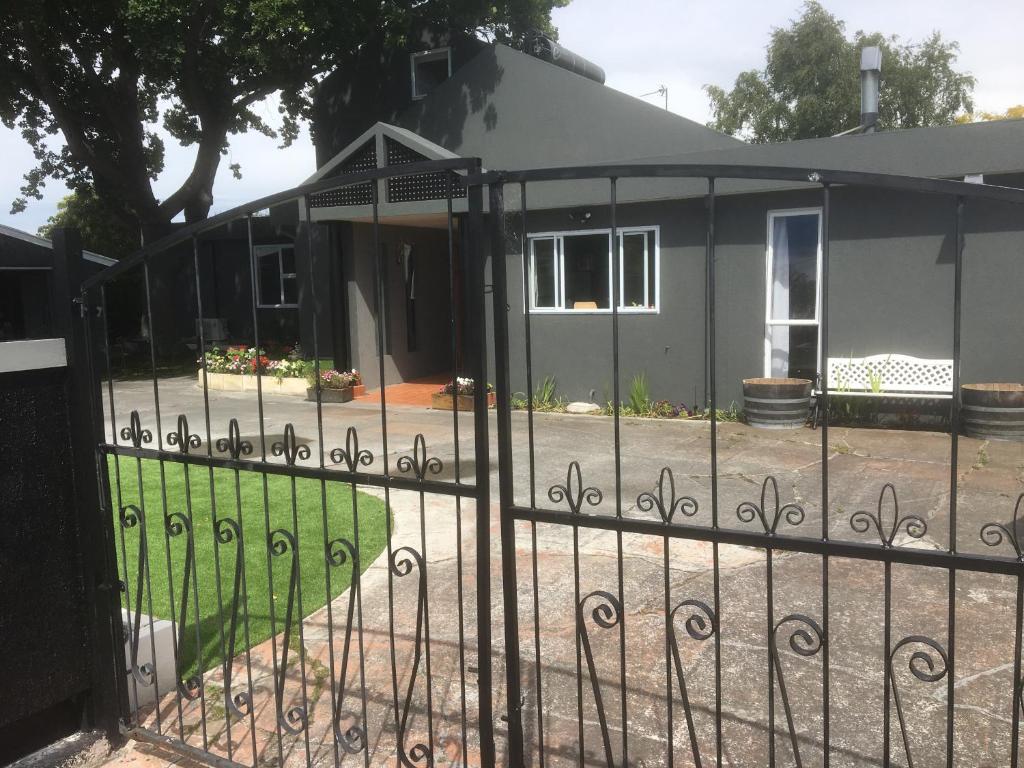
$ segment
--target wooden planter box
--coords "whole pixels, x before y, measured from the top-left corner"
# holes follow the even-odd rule
[[[345,388],[321,388],[321,402],[326,403],[342,403],[351,401],[355,395],[355,387],[349,387]],[[315,388],[309,387],[306,391],[306,399],[315,402],[317,397]]]
[[[432,408],[438,410],[444,410],[449,411],[453,410],[453,396],[449,394],[436,393],[432,395]],[[454,399],[457,405],[457,411],[472,411],[474,406],[474,395],[457,395]],[[491,392],[487,394],[487,407],[493,407],[496,401],[496,393]]]
[[[256,392],[258,387],[257,376],[245,374],[206,373],[207,383],[209,391],[233,391]],[[295,396],[306,396],[307,383],[304,378],[285,378],[279,379],[271,375],[262,375],[260,384],[263,394],[277,394]],[[199,387],[203,387],[203,370],[198,370],[197,381]]]

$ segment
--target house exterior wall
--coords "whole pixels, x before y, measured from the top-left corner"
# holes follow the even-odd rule
[[[842,187],[832,192],[829,356],[834,357],[896,353],[928,358],[952,358],[955,202],[948,198]],[[618,226],[660,225],[660,312],[652,315],[619,313],[620,395],[626,400],[633,375],[644,372],[653,398],[693,404],[705,401],[705,211],[701,200],[619,206]],[[1024,381],[1024,308],[1019,297],[1024,278],[1024,213],[1010,204],[969,202],[965,219],[966,245],[963,286],[962,381]],[[742,403],[742,378],[764,375],[767,219],[770,210],[821,206],[821,193],[809,191],[721,197],[717,199],[716,290],[716,374],[718,407]],[[556,377],[559,396],[605,403],[612,393],[611,320],[610,314],[531,314],[533,383],[537,385],[548,374]],[[519,238],[521,219],[517,213],[507,217],[511,376],[513,391],[526,392],[523,274]],[[528,213],[529,232],[608,228],[608,207],[590,209],[591,219],[582,227],[571,222],[569,209]]]

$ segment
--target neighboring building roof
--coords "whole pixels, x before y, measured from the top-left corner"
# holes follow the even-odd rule
[[[28,243],[52,250],[52,241],[15,228],[0,224],[0,236],[10,237]],[[82,254],[83,259],[105,266],[111,266],[117,263],[117,260],[83,249]]]
[[[618,158],[712,150],[742,146],[742,142],[700,124],[503,45],[488,46],[425,97],[398,115],[397,125],[462,157],[480,157],[487,168],[521,168],[602,163]]]

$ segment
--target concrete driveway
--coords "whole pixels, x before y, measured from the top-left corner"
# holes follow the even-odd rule
[[[713,546],[704,543],[582,530],[548,524],[519,524],[516,541],[524,720],[531,763],[546,765],[578,765],[581,710],[586,763],[635,765],[694,764],[693,748],[676,672],[666,651],[665,608],[690,599],[714,607]],[[426,744],[438,765],[476,763],[475,529],[473,503],[398,491],[390,495],[397,525],[392,547],[411,546],[426,556],[430,657],[414,670],[417,576],[388,576],[386,553],[363,575],[363,668],[359,682],[349,661],[346,696],[337,704],[350,593],[305,619],[309,727],[301,735],[278,738],[268,655],[258,648],[254,661],[257,749],[266,764],[325,765],[393,764],[398,747],[396,717],[411,702],[403,748]],[[799,618],[779,627],[776,676],[782,675],[788,698],[774,684],[775,744],[780,766],[797,762],[786,714],[788,708],[802,765],[821,765],[823,756],[823,659],[828,655],[831,765],[881,765],[884,668],[884,566],[832,557],[828,565],[828,648],[818,649]],[[771,559],[772,613],[768,615],[768,564],[764,550],[722,545],[717,549],[720,597],[716,620],[721,666],[723,765],[765,766],[769,744],[769,624],[796,613],[825,625],[822,558],[776,551]],[[833,428],[828,433],[830,537],[876,542],[878,533],[853,531],[849,517],[859,509],[876,514],[880,490],[888,482],[896,487],[900,515],[919,515],[928,529],[920,540],[898,535],[896,545],[944,548],[949,539],[950,440],[939,433]],[[956,626],[954,668],[956,765],[1005,765],[1009,761],[1016,584],[1012,578],[960,573],[955,586]],[[722,527],[757,529],[736,515],[741,502],[758,502],[765,477],[776,478],[781,504],[797,503],[804,513],[780,523],[780,534],[819,535],[821,527],[821,430],[760,431],[740,424],[721,424],[718,439],[719,516]],[[583,511],[612,515],[616,505],[613,421],[604,417],[536,414],[532,482],[525,413],[512,417],[517,503],[566,509],[549,499],[549,489],[565,482],[570,461],[579,461],[583,485],[601,489],[602,502]],[[672,468],[677,494],[692,496],[698,507],[690,523],[709,524],[711,512],[710,428],[703,422],[622,419],[620,496],[624,516],[657,519],[657,511],[637,504],[638,495],[655,490],[662,468]],[[1024,445],[960,439],[957,543],[961,552],[994,552],[978,539],[984,522],[1010,523],[1015,499],[1024,489]],[[460,416],[457,464],[452,414],[399,406],[388,407],[388,466],[411,451],[417,434],[446,466],[440,478],[473,478],[472,425],[467,413]],[[933,568],[892,567],[892,648],[905,636],[927,635],[948,652],[948,573]],[[947,678],[929,684],[911,675],[908,664],[919,645],[902,647],[893,665],[914,765],[944,764]],[[675,626],[701,763],[715,764],[715,638],[689,635],[681,612]],[[322,407],[325,449],[342,446],[350,425],[376,457],[368,471],[383,471],[380,406],[357,402]],[[582,689],[577,688],[575,598],[599,589],[618,596],[621,571],[623,604],[619,623],[607,630],[591,621],[589,601],[585,620],[604,712],[595,707],[594,681],[583,659]],[[316,405],[285,396],[266,396],[263,413],[269,441],[291,423],[317,456]],[[206,441],[204,400],[191,379],[168,379],[159,385],[163,431],[171,429],[179,412]],[[505,712],[498,513],[491,507],[495,717]],[[256,399],[247,393],[210,393],[212,438],[222,437],[232,416],[250,438],[259,434]],[[143,425],[155,429],[152,383],[120,383],[114,388],[118,418],[138,408]],[[330,723],[338,711],[343,729],[365,722],[367,753],[335,755]],[[237,721],[230,729],[234,759],[251,760],[250,725]],[[894,703],[890,730],[894,764],[907,763]],[[227,754],[224,722],[209,733],[213,752]],[[491,413],[491,487],[497,499],[495,419]],[[298,702],[304,683],[295,672],[287,695]],[[219,681],[211,672],[206,687],[213,697]],[[150,760],[137,746],[127,760]],[[498,721],[499,752],[504,750],[503,723]],[[361,714],[362,689],[366,690],[366,719]],[[882,520],[894,514],[887,500]],[[194,728],[189,743],[202,743]],[[1013,554],[1005,540],[999,553]]]

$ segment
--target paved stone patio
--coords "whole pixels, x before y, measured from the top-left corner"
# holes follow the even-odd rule
[[[622,717],[619,627],[603,630],[586,617],[616,766],[621,764],[625,732],[630,765],[664,766],[669,751],[665,629],[665,561],[669,566],[670,606],[691,598],[713,606],[712,545],[628,534],[621,536],[626,721]],[[406,748],[432,734],[435,765],[476,764],[475,530],[472,504],[427,495],[394,491],[395,548],[408,545],[425,552],[428,565],[432,723],[428,722],[425,657],[415,680]],[[525,523],[516,528],[525,725],[531,765],[540,765],[539,732],[543,727],[544,766],[577,765],[578,756],[573,529],[540,523],[534,531]],[[949,436],[930,432],[833,428],[828,435],[830,537],[868,541],[878,534],[852,531],[848,518],[857,510],[875,511],[883,484],[895,484],[901,513],[921,516],[928,528],[921,540],[897,539],[899,545],[940,548],[948,542],[950,469]],[[833,558],[828,565],[831,766],[881,765],[883,693],[883,565]],[[1011,578],[961,573],[956,582],[955,737],[957,766],[1004,766],[1009,754],[1015,585]],[[723,765],[766,766],[769,737],[767,571],[765,551],[724,545],[719,548]],[[765,477],[776,477],[782,503],[799,503],[805,515],[796,527],[780,523],[780,533],[818,536],[821,526],[821,430],[761,431],[739,424],[721,424],[718,436],[720,525],[752,529],[736,516],[738,504],[758,500]],[[331,604],[305,619],[306,695],[311,724],[303,735],[277,737],[269,644],[253,652],[257,749],[264,764],[364,765],[365,755],[336,755],[329,735],[350,597],[348,591]],[[393,578],[396,680],[392,679],[386,552],[363,575],[362,601],[369,765],[395,764],[394,687],[401,703],[407,694],[415,643],[416,575]],[[663,466],[673,469],[677,492],[697,500],[696,524],[710,523],[710,428],[705,422],[622,419],[621,443],[623,515],[659,519],[636,505],[638,495],[653,490]],[[535,417],[534,488],[538,506],[559,507],[548,499],[548,488],[565,482],[569,461],[579,460],[584,484],[602,489],[602,503],[585,511],[614,515],[616,491],[611,418],[539,414]],[[1024,490],[1024,445],[960,439],[958,545],[963,552],[993,552],[979,541],[978,531],[990,519],[1010,523],[1016,497]],[[417,433],[445,464],[441,478],[473,478],[472,425],[468,413],[459,417],[459,462],[455,462],[452,414],[403,406],[388,407],[388,465],[410,452]],[[947,648],[947,572],[915,567],[893,566],[892,638],[925,634]],[[803,765],[822,764],[822,650],[805,657],[792,652],[787,640],[797,624],[790,623],[777,644]],[[906,669],[914,648],[904,648],[895,666],[915,766],[944,763],[946,681],[922,683]],[[675,624],[702,764],[714,764],[715,641],[690,638],[682,613]],[[772,564],[774,619],[798,612],[823,622],[821,557],[775,552]],[[580,595],[597,589],[618,593],[619,541],[614,533],[581,530],[578,537]],[[383,468],[379,404],[359,402],[323,406],[325,448],[340,446],[350,425],[377,457],[369,472]],[[191,378],[161,381],[160,401],[165,433],[181,412],[206,441],[202,396]],[[291,422],[317,453],[316,405],[295,398],[267,396],[264,416],[269,439]],[[491,509],[495,714],[505,710],[497,507]],[[241,393],[210,393],[213,438],[224,435],[229,417],[238,417],[244,436],[259,435],[255,397]],[[588,765],[606,763],[590,679],[583,664],[584,751]],[[118,419],[136,407],[144,425],[155,429],[152,385],[142,382],[115,386]],[[517,501],[528,505],[531,494],[525,413],[512,415]],[[677,766],[694,764],[677,683],[673,682],[672,750]],[[111,758],[110,765],[168,765],[168,756],[147,746],[131,745]],[[781,696],[775,686],[776,748],[780,766],[795,764]],[[361,721],[357,655],[350,661],[342,727]],[[250,722],[235,722],[230,731],[234,759],[252,760]],[[217,754],[228,754],[223,716],[209,719],[207,738]],[[189,744],[202,745],[194,703],[181,713]],[[894,710],[892,732],[894,764],[906,764]],[[303,681],[294,665],[286,694],[300,704]],[[177,736],[177,698],[171,695],[162,705]],[[468,739],[462,744],[462,668],[465,672]],[[537,721],[537,658],[541,659],[543,718]],[[205,686],[212,700],[222,682],[211,672]],[[491,484],[497,497],[493,414]],[[498,749],[504,751],[503,722],[497,721]],[[536,587],[540,624],[534,634]],[[459,584],[465,617],[459,623]]]

